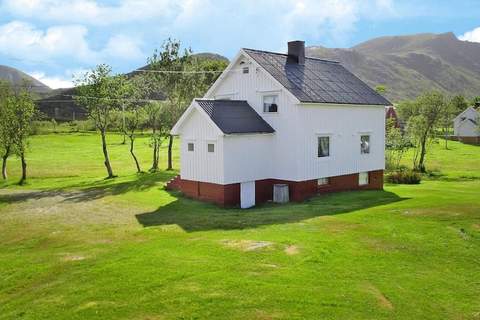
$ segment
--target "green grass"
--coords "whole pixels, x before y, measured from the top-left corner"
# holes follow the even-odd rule
[[[387,185],[384,191],[348,192],[316,197],[301,204],[276,205],[268,204],[251,210],[225,209],[187,199],[163,189],[163,183],[177,173],[162,171],[156,174],[134,175],[134,166],[119,136],[110,136],[112,162],[119,179],[105,180],[98,136],[88,134],[35,136],[28,159],[31,176],[28,186],[18,187],[11,182],[0,189],[0,319],[366,319],[480,319],[480,174],[479,170],[480,148],[452,142],[450,150],[443,150],[441,145],[434,146],[428,164],[439,173],[418,185]],[[144,168],[148,169],[150,155],[147,138],[139,139],[138,150]],[[10,162],[12,182],[18,178],[18,161]],[[167,163],[164,151],[162,164]]]

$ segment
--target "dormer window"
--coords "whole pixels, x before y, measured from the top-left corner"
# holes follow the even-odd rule
[[[263,112],[268,113],[274,113],[278,112],[278,104],[277,106],[278,96],[276,95],[267,95],[263,97]]]

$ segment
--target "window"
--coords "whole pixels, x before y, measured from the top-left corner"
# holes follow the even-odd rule
[[[361,135],[361,154],[369,154],[370,152],[370,135]]]
[[[330,137],[328,136],[320,136],[322,137],[318,137],[318,157],[329,157],[330,153],[329,147],[330,143],[329,144]]]
[[[329,185],[330,181],[329,182],[329,178],[319,178],[317,181],[317,185],[320,186],[322,186]]]
[[[263,111],[267,113],[274,113],[278,112],[278,107],[277,103],[278,97],[277,95],[269,95],[263,97]]]
[[[189,151],[193,152],[194,150],[194,143],[188,143],[187,146],[188,151]]]
[[[358,181],[359,186],[369,185],[369,176],[368,172],[362,172],[360,173],[359,174],[359,183]]]
[[[209,153],[213,153],[215,149],[215,145],[212,143],[208,143],[207,146],[207,150]]]
[[[242,70],[243,75],[244,74],[248,74],[249,72],[249,67],[243,67]]]

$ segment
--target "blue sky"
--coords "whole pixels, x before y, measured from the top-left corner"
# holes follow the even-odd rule
[[[287,40],[300,39],[305,40],[307,45],[320,45],[330,47],[350,47],[373,37],[428,32],[440,33],[452,31],[462,40],[480,42],[480,0],[458,0],[454,1],[436,0],[263,0],[120,0],[116,1],[82,0],[0,0],[0,64],[16,67],[36,77],[52,87],[63,87],[71,85],[72,77],[100,63],[110,64],[116,72],[127,72],[145,64],[147,57],[169,37],[179,39],[185,46],[189,46],[196,52],[213,52],[222,54],[230,58],[242,47],[279,51],[285,51]]]

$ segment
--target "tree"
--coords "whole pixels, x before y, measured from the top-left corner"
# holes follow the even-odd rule
[[[403,106],[403,112],[410,115],[407,123],[408,133],[411,141],[414,146],[414,169],[421,172],[426,172],[425,161],[428,147],[435,138],[435,133],[441,123],[442,115],[444,114],[446,105],[445,98],[442,93],[434,91],[423,94],[418,97],[414,103],[410,103]]]
[[[22,169],[22,174],[19,183],[20,185],[24,184],[27,178],[27,165],[25,156],[28,143],[28,139],[31,133],[32,124],[36,114],[35,105],[32,97],[28,89],[22,89],[10,98],[10,103],[14,117],[13,125],[12,125],[14,134],[13,143],[15,152],[18,157],[20,157]]]
[[[123,101],[129,94],[129,89],[126,77],[121,75],[111,76],[111,67],[102,63],[92,70],[87,72],[76,81],[76,86],[75,101],[86,109],[89,117],[93,120],[96,129],[100,131],[104,161],[108,176],[107,178],[115,178],[110,162],[106,138],[107,130],[111,124],[112,111],[119,109]]]
[[[181,42],[168,38],[163,44],[160,50],[155,50],[152,56],[148,60],[150,70],[159,71],[165,71],[161,72],[152,73],[159,86],[166,96],[169,106],[171,115],[170,119],[173,119],[179,111],[187,98],[183,93],[185,93],[185,84],[188,80],[188,75],[184,73],[186,70],[186,65],[190,63],[192,53],[190,49],[181,50]],[[168,163],[167,170],[172,170],[172,155],[173,137],[168,135],[169,139],[168,158]],[[154,144],[154,161],[155,160],[156,144]],[[152,169],[156,166],[153,164]]]
[[[375,87],[375,91],[380,94],[383,95],[386,93],[387,89],[385,85],[378,85]]]
[[[9,157],[13,153],[14,143],[13,144],[14,137],[14,133],[13,129],[14,119],[13,109],[11,107],[11,100],[13,93],[10,85],[6,82],[0,82],[0,148],[2,160],[2,177],[4,180],[7,179],[7,161]]]
[[[155,172],[159,170],[159,157],[160,147],[163,140],[169,133],[169,128],[164,120],[166,114],[165,110],[166,108],[165,103],[156,101],[152,101],[145,105],[145,112],[148,125],[152,130],[151,141],[151,145],[153,149],[153,155],[152,166],[150,169],[151,172]]]
[[[400,128],[396,124],[396,120],[392,118],[387,119],[386,130],[386,138],[385,155],[386,165],[387,169],[392,170],[400,168],[400,163],[402,159],[404,154],[408,148],[408,142],[405,136],[402,132]]]
[[[445,149],[448,149],[448,145],[449,135],[452,130],[453,124],[453,120],[457,114],[465,110],[464,105],[468,105],[463,97],[464,96],[455,96],[447,102],[446,102],[442,113],[440,119],[440,124],[442,132],[444,137],[445,143]]]
[[[174,40],[168,38],[159,51],[155,51],[153,55],[149,60],[150,70],[159,71],[153,74],[161,89],[166,94],[168,107],[163,111],[165,120],[170,129],[175,124],[194,98],[203,96],[206,91],[219,75],[225,68],[227,64],[225,61],[193,57],[190,49],[181,50],[181,42]],[[168,151],[168,161],[167,170],[172,170],[172,159],[173,137],[168,135],[169,140]]]
[[[480,96],[477,96],[473,98],[471,102],[471,105],[476,106],[478,106],[480,103]]]
[[[135,143],[138,131],[146,121],[146,114],[144,108],[140,105],[132,105],[124,111],[117,111],[117,117],[120,121],[120,127],[124,135],[129,139],[130,143],[130,147],[129,151],[135,163],[136,168],[138,173],[142,172],[140,164],[137,157],[135,153]]]
[[[469,103],[468,102],[463,95],[457,95],[453,97],[452,97],[449,103],[450,103],[451,111],[457,115],[459,114],[469,107]]]

